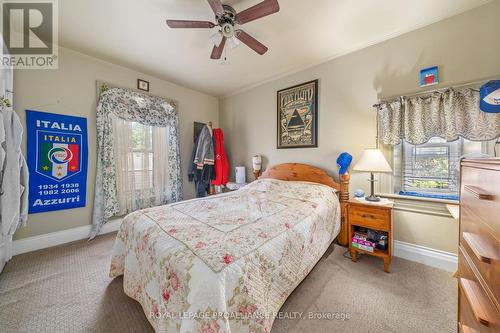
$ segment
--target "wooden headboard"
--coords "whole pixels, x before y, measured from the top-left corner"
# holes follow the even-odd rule
[[[284,163],[269,168],[258,178],[261,179],[269,178],[290,181],[305,181],[323,184],[331,187],[339,191],[339,197],[341,202],[349,200],[349,183],[350,177],[349,173],[340,176],[340,183],[335,182],[333,178],[327,174],[324,170],[310,165],[297,163]]]
[[[340,180],[340,183],[335,182],[333,178],[327,174],[324,170],[310,165],[297,163],[286,163],[276,165],[265,170],[259,179],[263,179],[268,178],[289,181],[305,181],[323,184],[331,187],[337,190],[339,195],[339,199],[341,206],[341,231],[338,237],[339,244],[345,246],[347,245],[347,202],[349,199],[349,184],[350,176],[349,172],[339,176]]]

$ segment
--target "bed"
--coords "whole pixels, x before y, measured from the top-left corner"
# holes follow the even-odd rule
[[[199,199],[195,199],[147,209],[132,213],[123,220],[115,242],[110,270],[110,277],[123,276],[124,291],[130,297],[138,301],[156,332],[269,332],[279,310],[289,295],[308,274],[340,232],[343,207],[348,198],[348,176],[342,177],[338,184],[322,170],[308,165],[287,163],[270,168],[256,181],[237,191]]]

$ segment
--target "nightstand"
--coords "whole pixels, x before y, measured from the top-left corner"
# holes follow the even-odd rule
[[[356,262],[358,258],[358,253],[366,254],[382,258],[384,262],[384,271],[388,273],[392,255],[392,245],[393,241],[392,224],[392,214],[393,202],[369,203],[353,198],[348,201],[348,222],[349,248],[352,261]],[[373,252],[368,251],[357,248],[353,248],[352,243],[353,235],[355,227],[361,227],[383,232],[388,234],[388,246],[386,250],[381,250],[375,248]]]

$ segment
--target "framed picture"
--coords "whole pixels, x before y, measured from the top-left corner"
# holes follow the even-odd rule
[[[439,82],[438,67],[436,66],[435,66],[427,68],[421,69],[420,74],[420,87],[424,87],[438,84]]]
[[[144,80],[138,79],[137,88],[140,90],[144,91],[149,92],[149,82]]]
[[[314,80],[309,82],[281,90],[277,92],[277,149],[296,148],[309,148],[318,146],[318,80]]]

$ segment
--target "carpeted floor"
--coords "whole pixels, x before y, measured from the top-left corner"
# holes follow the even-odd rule
[[[303,319],[276,319],[271,333],[300,332],[437,332],[441,333],[456,332],[456,311],[457,301],[456,282],[450,273],[397,258],[393,259],[390,275],[382,271],[382,261],[365,255],[355,264],[342,256],[344,249],[337,246],[328,251],[311,273],[293,293],[282,308],[283,316],[294,316],[293,312],[303,312]],[[0,277],[0,332],[153,332],[139,304],[123,293],[121,277],[112,281],[107,275],[111,250],[115,234],[102,236],[92,242],[83,241],[17,256],[8,263]],[[327,319],[309,319],[310,313],[317,315],[324,313],[345,313],[349,320]]]

